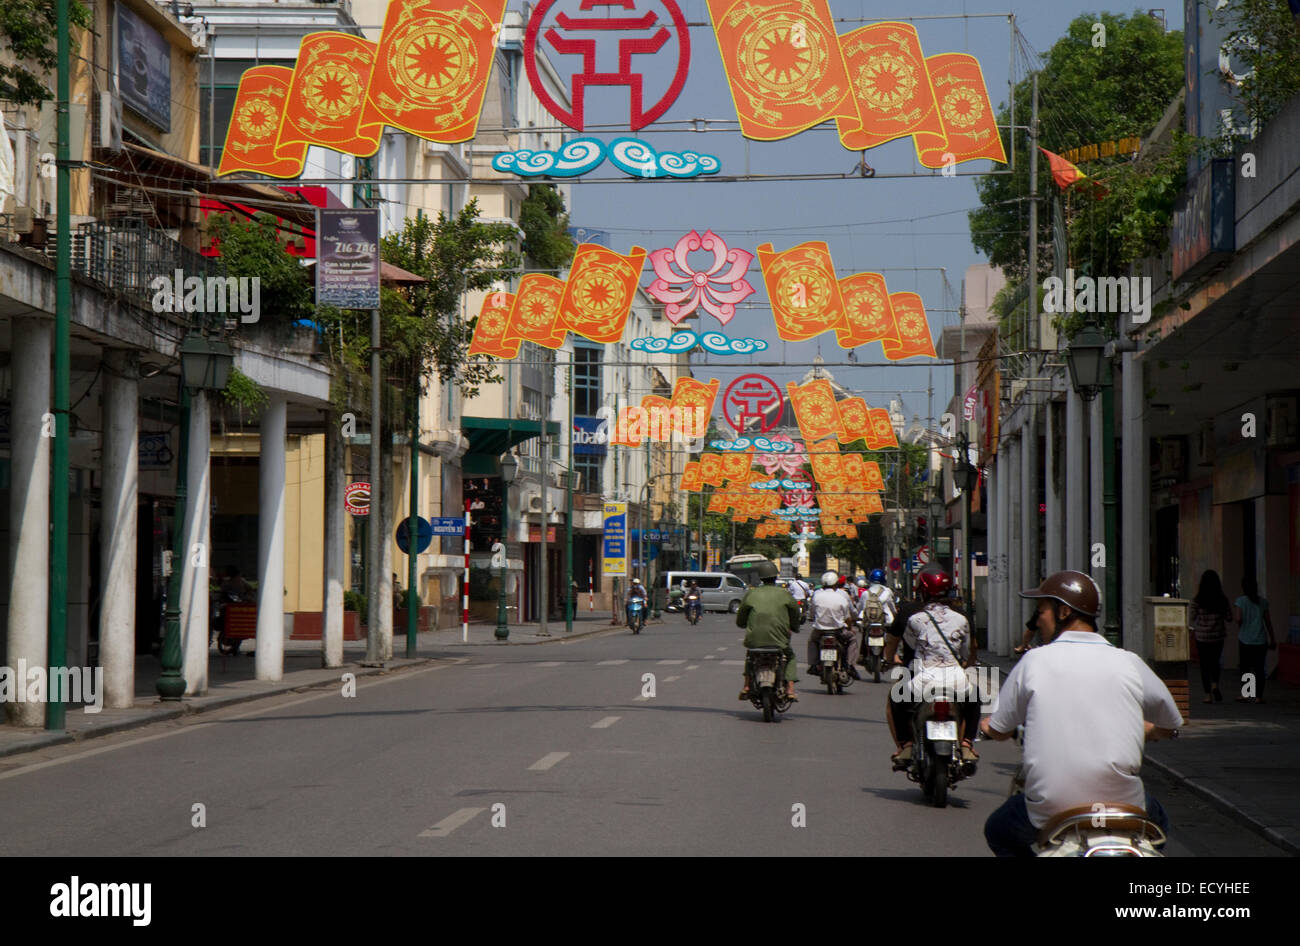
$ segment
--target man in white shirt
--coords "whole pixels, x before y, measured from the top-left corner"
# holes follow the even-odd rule
[[[1032,856],[1037,833],[1050,819],[1066,810],[1118,802],[1142,809],[1167,833],[1167,816],[1157,801],[1145,792],[1140,775],[1145,740],[1176,737],[1183,720],[1166,686],[1138,655],[1112,646],[1096,631],[1100,597],[1096,584],[1087,574],[1065,570],[1048,577],[1038,588],[1020,593],[1022,597],[1038,599],[1038,630],[1045,645],[1027,652],[1001,685],[994,713],[980,725],[986,738],[1007,739],[1023,724],[1025,793],[1011,797],[986,820],[985,838],[997,856]]]
[[[812,624],[807,646],[810,676],[817,676],[820,672],[820,642],[823,631],[837,631],[848,648],[847,665],[856,677],[855,664],[860,643],[856,635],[847,632],[855,614],[855,608],[847,592],[837,587],[839,579],[837,573],[828,571],[822,577],[822,588],[813,593],[806,620]]]
[[[891,625],[898,613],[898,605],[896,597],[891,589],[884,582],[886,578],[882,569],[876,569],[871,572],[866,592],[860,600],[860,614],[865,611],[867,599],[873,597],[880,602],[885,612],[885,626]]]

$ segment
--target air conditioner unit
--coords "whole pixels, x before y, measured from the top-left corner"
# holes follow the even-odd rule
[[[1268,426],[1267,431],[1267,446],[1280,448],[1293,446],[1297,439],[1297,397],[1292,397],[1269,398],[1267,409]]]
[[[1028,385],[1027,380],[1012,380],[1010,386],[1010,401],[1014,404],[1020,397],[1026,389]]]
[[[529,512],[534,513],[540,513],[542,510],[542,498],[540,493],[531,493],[526,498],[526,507]]]
[[[1196,437],[1196,447],[1195,451],[1196,465],[1204,467],[1214,465],[1215,457],[1215,439],[1214,422],[1210,421],[1202,425]]]
[[[119,153],[122,149],[122,105],[120,97],[109,91],[102,91],[99,98],[99,113],[98,117],[99,129],[98,147]]]

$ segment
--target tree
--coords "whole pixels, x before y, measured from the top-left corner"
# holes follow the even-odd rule
[[[1300,93],[1300,8],[1292,4],[1295,17],[1280,0],[1232,0],[1222,8],[1211,8],[1210,16],[1213,21],[1225,21],[1231,26],[1223,45],[1243,68],[1239,82],[1235,77],[1225,77],[1236,86],[1236,93],[1250,123],[1259,128],[1265,126],[1290,99]],[[1239,136],[1229,135],[1226,144],[1230,146]]]
[[[236,219],[227,214],[214,214],[209,219],[215,246],[219,248],[221,264],[228,276],[257,278],[260,282],[259,297],[260,316],[258,325],[268,325],[283,332],[299,321],[311,321],[315,315],[314,290],[306,272],[298,258],[288,252],[276,237],[274,216],[260,212],[251,220]]]
[[[530,184],[528,196],[521,205],[519,222],[524,234],[523,251],[540,269],[556,275],[571,262],[575,249],[574,243],[567,233],[568,219],[563,198],[554,185],[546,184]]]
[[[57,66],[55,43],[57,35],[57,6],[55,0],[5,0],[0,5],[0,98],[22,105],[36,104],[54,97],[50,74]],[[90,9],[78,0],[69,0],[69,21],[72,28],[90,29],[94,23]]]

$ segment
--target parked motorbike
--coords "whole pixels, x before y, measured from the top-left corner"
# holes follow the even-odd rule
[[[702,602],[699,594],[691,594],[686,596],[685,609],[685,613],[688,621],[693,625],[697,624],[702,614]]]
[[[232,656],[238,653],[242,642],[242,638],[230,638],[226,636],[226,606],[231,603],[244,603],[244,597],[238,593],[229,591],[218,594],[211,609],[210,630],[210,644],[216,642],[220,654]]]
[[[644,627],[646,618],[645,613],[646,599],[640,595],[632,595],[627,605],[627,621],[634,634],[639,634],[640,630]]]
[[[751,704],[762,711],[764,722],[773,722],[775,713],[783,713],[789,709],[791,702],[787,695],[787,686],[784,674],[786,657],[781,648],[771,647],[747,649],[750,669],[749,691]]]
[[[847,648],[841,637],[842,632],[826,631],[822,633],[820,644],[820,664],[821,678],[829,694],[843,693],[844,688],[851,685],[854,680],[847,662]]]
[[[934,807],[946,807],[948,789],[964,778],[972,776],[976,773],[976,762],[963,762],[959,746],[959,724],[956,704],[952,701],[927,699],[917,705],[913,718],[912,757],[907,761],[905,769],[909,779],[920,784],[924,794]]]

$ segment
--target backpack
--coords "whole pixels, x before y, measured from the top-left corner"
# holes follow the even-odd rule
[[[882,604],[876,594],[868,590],[864,590],[863,616],[868,624],[880,624],[884,622],[885,612]]]

